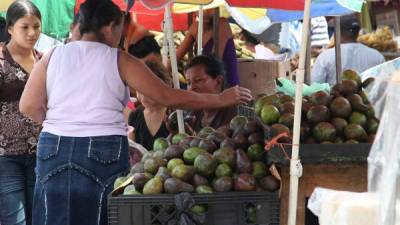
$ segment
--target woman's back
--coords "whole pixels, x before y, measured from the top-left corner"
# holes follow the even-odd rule
[[[73,136],[77,137],[111,135],[126,135],[126,126],[122,112],[129,98],[129,91],[121,79],[118,70],[118,49],[107,46],[98,42],[80,41],[76,41],[55,49],[49,61],[47,72],[47,82],[46,82],[48,101],[47,105],[48,109],[44,123],[44,131],[63,136]]]

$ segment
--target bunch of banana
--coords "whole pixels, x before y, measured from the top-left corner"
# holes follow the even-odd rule
[[[397,47],[397,43],[393,38],[393,34],[389,27],[387,26],[386,26],[378,28],[375,32],[365,34],[358,37],[358,41],[372,48],[374,48],[382,52],[390,52],[397,51],[398,45]]]

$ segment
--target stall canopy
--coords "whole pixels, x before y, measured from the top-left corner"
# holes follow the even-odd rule
[[[294,7],[289,9],[279,9],[268,7],[268,10],[263,11],[256,11],[252,8],[253,12],[250,14],[242,9],[236,6],[241,6],[244,4],[235,4],[235,1],[226,0],[229,5],[228,9],[231,15],[239,25],[250,32],[255,34],[259,34],[269,28],[272,24],[277,23],[294,21],[303,19],[304,13],[303,9],[298,10]],[[328,16],[336,16],[349,14],[355,12],[348,8],[346,4],[339,2],[342,0],[312,0],[311,3],[311,17]],[[251,7],[257,7],[261,4],[255,4],[251,5],[247,4]],[[293,2],[289,0],[290,1],[279,1],[283,4],[285,2]]]

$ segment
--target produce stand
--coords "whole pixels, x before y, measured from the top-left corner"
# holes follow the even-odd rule
[[[306,225],[306,200],[309,198],[316,187],[320,187],[338,190],[343,190],[355,192],[363,192],[367,190],[367,159],[371,146],[370,144],[301,144],[299,153],[302,160],[303,168],[303,172],[302,177],[299,181],[299,190],[297,206],[297,220],[296,225]],[[281,148],[275,147],[268,152],[268,159],[269,163],[274,163],[279,167],[281,178],[281,206],[280,217],[281,225],[286,225],[288,216],[288,202],[290,178],[290,173],[289,160],[285,159],[285,154]],[[288,155],[291,155],[291,148],[286,146],[285,150]]]

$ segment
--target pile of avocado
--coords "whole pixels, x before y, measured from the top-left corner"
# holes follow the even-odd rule
[[[362,83],[360,78],[356,72],[351,70],[346,70],[341,74],[342,82],[333,86],[330,93],[319,91],[309,96],[303,97],[300,142],[307,144],[334,144],[347,143],[351,144],[362,143],[373,143],[378,127],[379,121],[375,116],[374,110],[365,93],[362,88],[367,86],[371,80]],[[283,137],[278,141],[283,142],[291,142],[291,136],[293,128],[295,104],[294,106],[294,99],[290,96],[279,93],[262,97],[255,102],[255,111],[263,123],[271,127],[273,137],[281,133],[288,133],[289,138]]]
[[[270,172],[269,168],[266,164],[266,155],[264,149],[264,128],[258,121],[248,121],[246,117],[237,116],[231,120],[229,126],[221,127],[215,130],[209,127],[205,127],[195,136],[189,136],[185,134],[178,134],[165,138],[156,139],[153,146],[153,150],[143,156],[141,162],[133,166],[128,176],[118,178],[114,184],[114,188],[119,190],[124,195],[159,194],[163,193],[174,194],[185,192],[202,194],[206,193],[239,191],[240,192],[263,191],[273,192],[279,189],[280,183]]]

